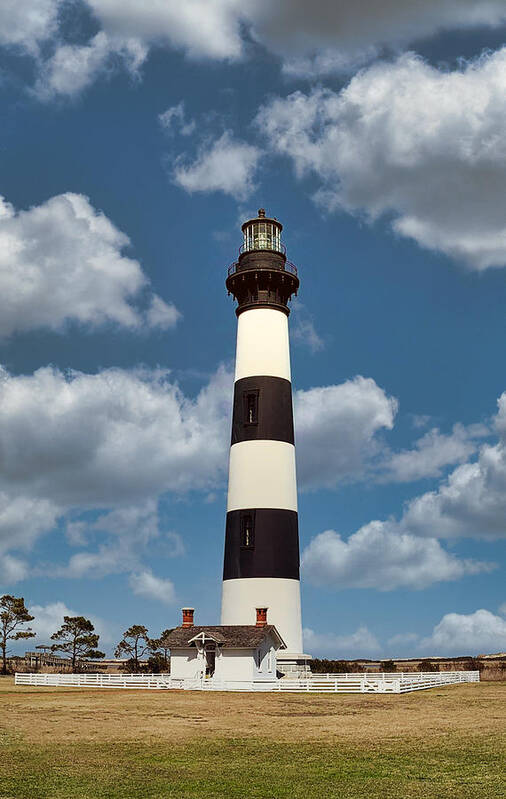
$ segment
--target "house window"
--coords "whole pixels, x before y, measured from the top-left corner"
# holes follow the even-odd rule
[[[258,424],[258,404],[259,390],[252,390],[254,391],[244,392],[243,398],[244,406],[244,423],[247,425],[254,425]]]
[[[271,672],[272,672],[272,665],[273,656],[272,658],[273,652],[272,654],[272,649],[270,649],[268,655],[268,671]]]
[[[252,513],[244,513],[241,517],[241,548],[246,549],[254,549],[254,517]]]

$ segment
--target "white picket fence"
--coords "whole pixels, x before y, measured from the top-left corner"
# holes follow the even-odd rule
[[[322,693],[402,693],[458,683],[479,682],[479,671],[449,672],[358,674],[334,674],[314,675],[307,679],[283,679],[271,681],[222,681],[215,679],[175,680],[168,675],[152,674],[65,674],[31,674],[15,673],[15,685],[96,688],[164,689],[259,692]]]

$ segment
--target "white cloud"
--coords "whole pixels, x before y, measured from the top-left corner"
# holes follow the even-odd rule
[[[431,477],[439,477],[446,466],[464,462],[477,450],[477,444],[476,439],[488,435],[487,427],[480,425],[472,425],[468,427],[457,423],[450,434],[443,434],[436,428],[431,429],[416,442],[414,448],[397,452],[386,452],[378,466],[378,475],[377,479],[381,482],[408,482]]]
[[[110,322],[132,329],[139,328],[144,324],[165,328],[176,324],[178,311],[154,295],[146,320],[133,302],[148,285],[148,281],[137,261],[121,254],[130,243],[127,236],[116,228],[104,214],[95,210],[84,195],[68,193],[53,197],[41,205],[19,212],[0,198],[0,336],[42,327],[60,331],[69,320],[94,327]]]
[[[304,649],[313,655],[335,659],[343,659],[375,656],[380,649],[380,645],[377,639],[365,626],[361,626],[353,633],[346,635],[340,635],[332,633],[318,633],[309,628],[303,629]]]
[[[75,616],[79,614],[69,608],[61,601],[56,601],[45,605],[27,605],[31,614],[35,616],[34,620],[30,625],[37,636],[37,639],[49,644],[51,635],[59,629],[63,623],[64,616]]]
[[[387,523],[375,521],[364,526],[344,541],[336,531],[328,530],[313,538],[302,554],[302,566],[305,579],[318,586],[329,586],[337,589],[356,588],[391,590],[401,587],[420,589],[437,582],[458,579],[466,575],[490,571],[494,565],[468,559],[462,560],[444,550],[436,538],[424,538],[401,533]]]
[[[498,444],[492,445],[486,444],[481,447],[476,461],[465,463],[457,467],[439,487],[436,491],[427,492],[409,503],[400,524],[403,529],[421,535],[445,537],[464,536],[481,536],[491,538],[506,536],[506,391],[498,400],[499,411],[495,419],[495,426],[499,436]]]
[[[146,321],[150,327],[165,330],[173,328],[182,316],[175,306],[167,303],[157,295],[154,295],[151,300],[151,303],[146,313]]]
[[[96,550],[84,549],[72,555],[66,565],[44,566],[43,573],[58,576],[77,578],[85,577],[95,579],[111,574],[116,574],[141,569],[142,557],[149,551],[164,559],[181,557],[185,552],[184,544],[180,535],[173,531],[160,531],[157,503],[155,500],[149,500],[139,505],[120,507],[99,516],[93,523],[81,520],[68,523],[66,529],[67,538],[72,546],[86,547],[98,532],[105,538]]]
[[[380,449],[376,436],[379,431],[392,428],[397,408],[397,401],[387,395],[372,379],[358,376],[339,385],[314,388],[307,391],[297,391],[295,397],[296,435],[299,480],[302,488],[332,487],[363,475],[370,461]]]
[[[34,90],[35,94],[42,100],[50,100],[56,95],[73,96],[78,94],[96,79],[99,73],[103,72],[106,68],[110,70],[114,68],[114,59],[126,67],[133,76],[137,76],[139,69],[147,55],[147,50],[139,40],[111,38],[101,30],[85,45],[59,45],[49,59],[42,64]]]
[[[410,41],[435,34],[441,30],[467,28],[482,25],[497,26],[506,19],[506,12],[501,0],[386,0],[370,0],[366,3],[355,4],[342,0],[281,0],[275,3],[261,0],[252,6],[250,13],[258,38],[276,52],[281,52],[287,57],[317,54],[323,52],[320,58],[325,71],[329,70],[328,60],[333,60],[336,68],[346,65],[348,60],[354,61],[363,53],[372,53],[380,46],[398,46]],[[313,73],[318,65],[318,56],[310,66]]]
[[[220,138],[202,145],[195,160],[189,163],[180,156],[177,160],[173,173],[174,182],[189,193],[221,191],[238,199],[245,199],[252,191],[254,187],[254,178],[260,154],[260,150],[254,146],[241,141],[235,140],[229,131],[225,131]]]
[[[305,347],[313,354],[322,351],[326,344],[317,332],[312,318],[303,304],[295,298],[292,307],[293,321],[291,329],[291,340]]]
[[[431,635],[420,642],[419,649],[430,654],[438,655],[465,654],[475,655],[506,651],[506,620],[484,609],[480,609],[470,614],[447,613],[435,627]]]
[[[77,552],[71,556],[67,565],[44,570],[56,576],[99,578],[109,574],[117,574],[137,568],[148,544],[159,536],[157,504],[153,499],[139,505],[117,508],[98,517],[97,521],[87,524],[83,522],[70,523],[70,541],[74,541],[79,546],[85,546],[88,542],[88,538],[97,532],[105,535],[105,541],[94,551],[88,549]],[[79,532],[77,540],[73,534],[76,526]]]
[[[444,253],[475,270],[506,265],[506,227],[502,210],[502,201],[506,188],[506,151],[502,132],[506,123],[506,47],[454,71],[437,70],[412,54],[405,54],[393,63],[378,63],[358,73],[340,93],[318,87],[307,94],[296,92],[286,98],[275,98],[259,111],[256,122],[266,135],[272,150],[291,159],[298,177],[311,173],[318,175],[321,184],[316,199],[326,211],[339,208],[375,219],[384,215],[393,217],[393,229],[401,235],[412,238],[421,246]]]
[[[392,657],[406,657],[410,652],[412,657],[413,651],[419,640],[419,635],[416,633],[411,633],[399,633],[389,638],[387,642],[391,652]]]
[[[0,439],[4,458],[0,467],[0,480],[10,491],[61,506],[109,507],[117,503],[133,505],[167,491],[205,490],[223,482],[226,462],[231,386],[231,376],[221,368],[193,400],[185,396],[176,383],[170,382],[166,373],[154,371],[132,372],[119,369],[108,369],[94,375],[72,372],[65,373],[47,366],[28,376],[12,376],[3,370],[0,383]],[[51,505],[46,511],[50,517]]]
[[[27,495],[15,490],[0,490],[0,554],[5,558],[4,552],[8,549],[28,550],[40,534],[50,529],[55,525],[60,509],[58,505],[50,500]],[[2,481],[0,477],[0,486]]]
[[[24,579],[28,576],[29,572],[28,564],[24,561],[11,555],[5,553],[1,555],[0,562],[0,582],[5,585],[10,585]]]
[[[174,602],[176,598],[175,589],[172,580],[156,577],[150,570],[146,569],[140,572],[134,573],[130,577],[129,582],[130,586],[135,594],[150,599],[162,602],[166,604],[170,604]]]
[[[2,0],[0,7],[0,45],[16,46],[33,54],[37,53],[39,44],[56,33],[57,26],[58,9],[63,0],[25,0],[21,3],[17,0]]]
[[[81,548],[65,565],[43,565],[38,573],[69,577],[99,577],[106,574],[137,570],[148,547],[165,558],[181,556],[185,548],[177,532],[160,530],[156,497],[167,492],[205,491],[224,484],[228,449],[229,414],[233,377],[221,368],[195,398],[186,397],[168,375],[159,371],[131,372],[113,368],[94,375],[44,368],[29,376],[12,376],[3,370],[0,376],[0,440],[3,457],[0,467],[0,554],[12,550],[30,550],[37,538],[55,527],[59,518],[65,516],[68,543]],[[14,558],[5,562],[0,578],[12,582],[23,577],[24,563]],[[85,510],[110,509],[93,520],[80,516]],[[102,539],[97,548],[90,548],[98,534]]]
[[[184,4],[176,0],[143,0],[142,4],[134,0],[88,0],[89,4],[107,32],[112,35],[137,38],[146,43],[159,44],[167,43],[174,47],[184,50],[189,56],[196,58],[234,59],[240,56],[242,51],[242,43],[240,27],[242,0],[185,0]]]
[[[180,103],[169,108],[164,112],[159,115],[158,119],[162,127],[167,134],[172,135],[177,132],[184,136],[192,135],[196,128],[196,123],[193,119],[188,121],[185,114],[184,103],[182,100]]]
[[[61,601],[55,601],[44,605],[26,603],[31,614],[35,617],[33,622],[29,623],[31,627],[36,634],[36,639],[31,639],[27,642],[20,642],[20,646],[25,649],[29,647],[30,651],[36,644],[50,644],[50,636],[59,629],[63,623],[63,616],[74,616],[83,615],[91,620],[95,628],[95,632],[100,635],[99,648],[103,642],[108,643],[111,639],[107,627],[103,620],[98,617],[70,609]]]
[[[67,94],[75,93],[110,65],[110,54],[117,54],[130,69],[133,61],[141,62],[152,46],[168,46],[182,51],[191,58],[235,61],[247,53],[245,30],[284,61],[285,73],[312,77],[334,71],[348,70],[373,57],[382,46],[395,47],[445,29],[464,29],[479,25],[497,26],[506,20],[503,0],[407,0],[369,0],[367,7],[338,0],[279,0],[275,3],[265,0],[252,3],[245,0],[153,0],[85,0],[103,30],[98,33],[112,43],[107,53],[94,38],[85,47],[58,42],[57,15],[63,0],[3,0],[0,9],[0,44],[13,45],[37,54],[41,42],[57,42],[56,54],[46,68],[54,77],[53,92],[57,92],[59,84]],[[144,53],[142,58],[128,53]],[[128,43],[123,49],[120,42]],[[81,63],[82,73],[76,66]]]

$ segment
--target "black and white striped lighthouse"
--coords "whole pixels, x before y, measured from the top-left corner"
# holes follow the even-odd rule
[[[268,608],[269,622],[276,627],[287,645],[287,653],[301,657],[302,649],[296,473],[288,327],[289,299],[298,291],[299,281],[296,268],[286,259],[285,248],[281,241],[282,224],[275,219],[266,217],[264,209],[260,209],[257,217],[242,224],[243,240],[238,260],[229,269],[226,286],[237,302],[238,326],[226,529],[221,625],[255,624],[256,608]]]

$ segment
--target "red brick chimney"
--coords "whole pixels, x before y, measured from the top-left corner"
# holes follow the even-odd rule
[[[256,627],[265,627],[267,624],[267,614],[268,608],[262,607],[264,608],[256,608]]]
[[[183,617],[182,626],[184,628],[189,628],[193,627],[194,623],[194,608],[184,607],[186,608],[182,608],[182,619]]]

